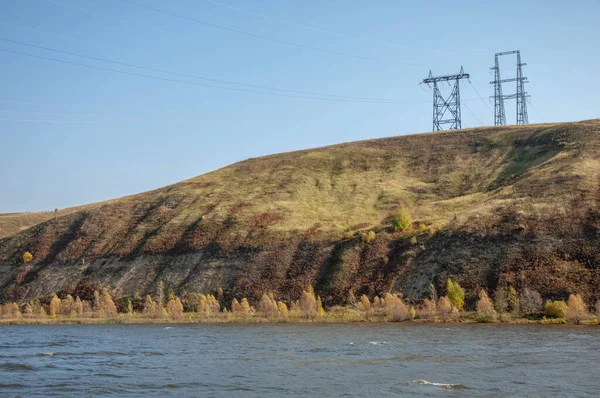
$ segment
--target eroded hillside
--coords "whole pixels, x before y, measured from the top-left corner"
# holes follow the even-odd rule
[[[0,285],[5,299],[22,301],[56,292],[75,293],[92,284],[105,286],[120,297],[153,292],[159,279],[176,292],[211,292],[222,286],[227,296],[255,296],[268,290],[289,301],[310,283],[328,304],[343,302],[351,296],[397,290],[412,298],[425,294],[430,281],[440,285],[451,275],[469,289],[485,286],[492,291],[501,280],[519,287],[532,286],[549,298],[577,291],[592,299],[600,294],[599,219],[600,121],[577,123],[486,128],[378,139],[251,159],[168,187],[99,204],[52,219],[0,241]],[[413,231],[394,232],[390,225],[391,217],[402,208],[410,213],[414,222]],[[31,264],[21,264],[20,257],[27,250],[35,255]],[[375,231],[376,239],[366,244],[360,231]]]

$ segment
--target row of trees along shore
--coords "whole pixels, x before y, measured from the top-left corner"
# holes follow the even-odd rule
[[[387,293],[372,299],[364,295],[344,306],[334,306],[325,310],[319,297],[310,286],[303,291],[299,299],[288,304],[277,300],[272,293],[266,293],[253,305],[245,298],[232,300],[229,306],[224,305],[223,292],[220,287],[215,294],[188,293],[182,300],[171,291],[165,298],[164,285],[160,283],[157,297],[147,296],[143,299],[139,297],[122,299],[117,306],[109,293],[96,290],[91,301],[68,295],[61,299],[55,293],[46,304],[36,299],[24,305],[9,303],[0,306],[0,318],[11,321],[68,322],[195,322],[287,322],[309,321],[314,322],[401,322],[405,321],[442,322],[474,321],[481,322],[503,322],[535,320],[544,323],[597,323],[600,315],[600,298],[591,309],[579,294],[571,294],[566,302],[561,300],[543,302],[541,295],[537,292],[526,288],[519,293],[511,286],[499,286],[491,299],[485,290],[480,290],[474,311],[464,311],[465,292],[457,281],[447,280],[445,296],[439,297],[434,285],[430,285],[429,296],[413,306],[404,300],[401,294]]]

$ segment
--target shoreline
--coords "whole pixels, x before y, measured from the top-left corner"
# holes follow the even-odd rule
[[[372,325],[379,324],[418,325],[485,325],[518,325],[563,326],[581,326],[585,327],[600,326],[600,318],[591,318],[578,324],[572,323],[562,319],[545,319],[533,320],[525,318],[518,318],[510,321],[496,322],[479,322],[474,319],[463,319],[456,321],[435,321],[418,319],[396,322],[384,320],[346,320],[333,318],[311,319],[313,320],[295,318],[291,319],[278,318],[274,319],[261,318],[213,319],[187,319],[151,318],[131,316],[124,316],[112,318],[58,318],[38,319],[26,318],[0,319],[0,326],[28,326],[51,325],[142,325],[164,324],[166,325],[219,324],[254,325],[297,324],[305,325],[312,324],[338,324],[349,325],[368,324]]]

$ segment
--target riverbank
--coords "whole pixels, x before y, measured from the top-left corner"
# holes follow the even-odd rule
[[[150,318],[142,314],[120,314],[114,317],[104,318],[94,317],[74,318],[64,317],[32,318],[24,317],[9,319],[0,319],[0,326],[15,325],[48,325],[107,324],[228,324],[282,324],[286,323],[313,324],[390,324],[394,323],[409,324],[428,324],[435,325],[444,324],[449,325],[472,324],[521,325],[576,325],[562,318],[527,318],[517,317],[510,319],[505,318],[501,321],[493,322],[482,322],[477,320],[477,312],[466,312],[458,320],[436,320],[417,319],[398,321],[392,321],[388,319],[380,319],[374,318],[364,319],[329,315],[310,319],[299,317],[266,317],[256,316],[240,317],[223,314],[215,317],[205,318],[190,313],[180,319],[166,318]],[[593,326],[600,325],[600,317],[594,316],[587,319],[581,320],[577,325]]]

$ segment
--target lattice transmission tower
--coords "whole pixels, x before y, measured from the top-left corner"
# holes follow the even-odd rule
[[[516,124],[528,124],[528,117],[526,100],[529,96],[525,90],[524,84],[528,82],[528,78],[523,76],[522,67],[528,64],[521,62],[520,50],[501,52],[495,54],[495,65],[489,69],[494,71],[494,81],[490,82],[494,87],[494,125],[506,125],[506,118],[504,100],[509,99],[516,99]],[[517,71],[516,78],[501,79],[501,75],[499,61],[499,56],[516,54],[517,62]],[[507,83],[510,82],[516,82],[516,94],[503,95],[502,88],[502,83]]]
[[[438,131],[443,130],[441,125],[450,124],[449,130],[456,130],[462,128],[461,117],[460,92],[459,81],[465,78],[469,79],[470,75],[464,72],[462,65],[459,74],[449,75],[434,77],[430,69],[429,76],[421,82],[427,84],[433,83],[433,131]],[[438,85],[439,82],[449,82],[454,81],[453,89],[447,99],[442,95]]]

